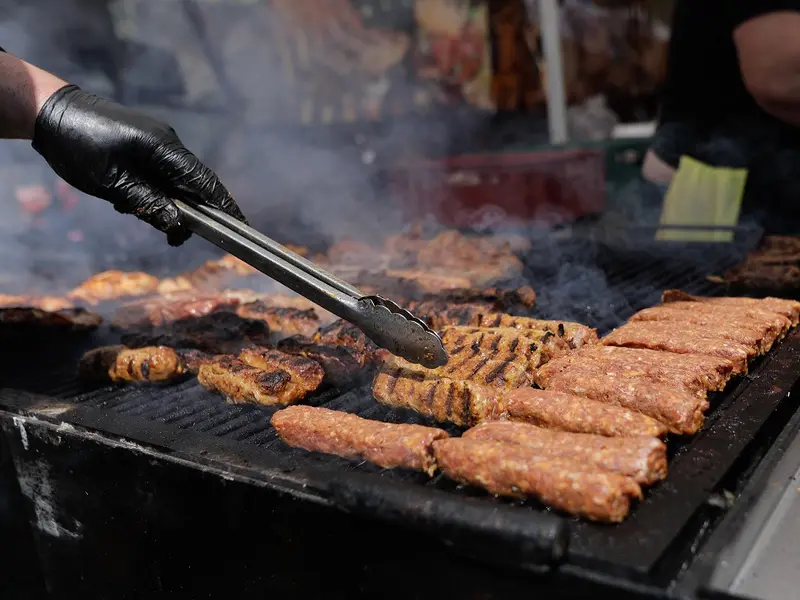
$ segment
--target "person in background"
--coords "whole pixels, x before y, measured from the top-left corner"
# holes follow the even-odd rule
[[[747,169],[747,179],[743,197],[742,216],[752,216],[770,233],[798,233],[800,184],[800,0],[746,0],[742,2],[675,0],[668,65],[657,131],[643,164],[642,176],[664,192],[674,177],[682,156],[688,156],[708,166]]]
[[[183,199],[215,207],[242,221],[244,217],[235,201],[213,172],[185,147],[171,127],[142,113],[88,93],[0,49],[0,138],[31,140],[33,148],[43,157],[57,175],[81,192],[109,201],[117,211],[134,215],[167,235],[169,245],[181,245],[191,234],[182,224],[178,210],[171,198]]]

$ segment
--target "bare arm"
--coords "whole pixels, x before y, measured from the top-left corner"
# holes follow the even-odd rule
[[[763,109],[777,118],[794,125],[800,126],[800,11],[782,11],[768,13],[746,21],[734,30],[733,38],[737,49],[742,76],[748,90]]]
[[[0,51],[0,138],[29,140],[33,138],[35,120],[46,100],[56,91],[68,83],[20,59]]]

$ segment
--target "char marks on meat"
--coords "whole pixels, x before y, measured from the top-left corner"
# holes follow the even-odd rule
[[[363,459],[384,468],[402,468],[422,471],[432,476],[437,468],[432,447],[434,441],[448,437],[448,433],[436,428],[405,424],[392,424],[366,419],[343,412],[306,406],[293,406],[276,412],[270,420],[282,440],[291,446],[353,459]]]
[[[282,369],[263,370],[252,366],[232,356],[218,356],[202,363],[198,373],[198,382],[208,390],[222,394],[232,403],[253,403],[268,406],[284,406],[302,400],[307,394],[305,385],[295,383],[291,374]]]
[[[262,321],[242,318],[234,313],[222,311],[192,319],[184,319],[172,322],[163,327],[148,327],[126,333],[122,337],[121,342],[125,345],[133,348],[156,345],[177,348],[191,348],[213,353],[237,354],[241,349],[251,346],[269,346],[271,338],[269,327]]]
[[[468,381],[460,381],[432,375],[422,368],[416,369],[409,364],[409,368],[402,367],[402,358],[395,361],[388,361],[382,365],[373,383],[373,394],[379,403],[392,407],[410,409],[441,422],[448,422],[461,426],[472,426],[484,420],[499,417],[504,410],[502,390],[481,385]]]
[[[240,317],[248,319],[261,320],[267,323],[275,338],[292,336],[296,335],[313,336],[320,326],[320,321],[314,309],[303,310],[294,308],[271,306],[266,300],[256,300],[256,301],[239,306],[236,312]]]
[[[111,382],[169,382],[182,379],[190,373],[196,373],[203,355],[195,351],[183,351],[161,346],[155,346],[132,349],[120,345],[97,348],[85,353],[80,362],[79,369],[80,376],[84,381],[100,383]]]
[[[272,349],[260,347],[251,347],[243,350],[238,357],[242,362],[265,371],[273,371],[279,369],[286,372],[291,376],[293,384],[308,394],[317,390],[323,381],[324,372],[319,363],[311,359],[298,356],[294,356]]]

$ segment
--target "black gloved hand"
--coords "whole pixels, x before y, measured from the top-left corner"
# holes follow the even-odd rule
[[[87,93],[72,84],[55,92],[44,104],[36,120],[32,146],[61,178],[82,192],[110,201],[117,211],[134,215],[167,234],[168,242],[177,247],[192,235],[181,223],[179,211],[170,198],[185,199],[217,208],[240,220],[246,222],[235,201],[213,172],[204,165],[184,146],[171,127],[142,113]]]

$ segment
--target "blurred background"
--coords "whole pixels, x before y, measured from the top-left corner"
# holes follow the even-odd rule
[[[93,92],[142,109],[171,123],[185,143],[218,173],[258,228],[284,241],[310,244],[349,237],[379,237],[414,218],[429,217],[450,225],[478,228],[509,222],[559,223],[601,210],[613,189],[626,183],[608,170],[634,174],[657,110],[658,89],[664,75],[671,2],[561,0],[559,26],[568,143],[550,144],[547,101],[548,75],[537,0],[93,0],[0,0],[0,39],[7,50]],[[214,248],[197,239],[177,251],[168,248],[158,233],[61,183],[26,143],[0,143],[1,250],[15,271],[5,279],[26,289],[42,289],[67,275],[76,283],[99,269],[119,267],[169,271],[203,260]],[[643,124],[633,136],[619,133],[632,123]]]

